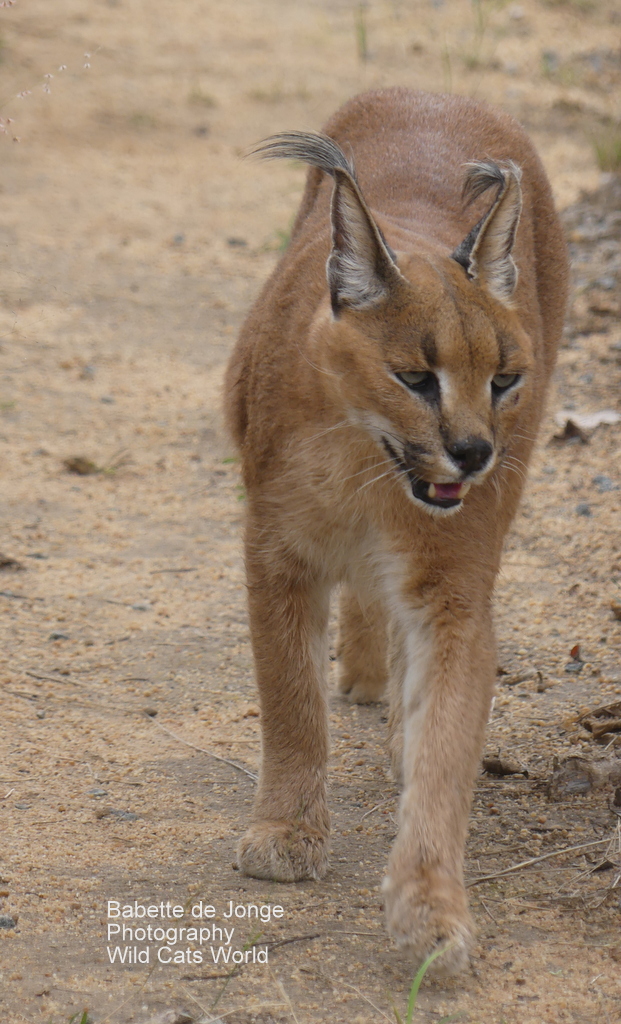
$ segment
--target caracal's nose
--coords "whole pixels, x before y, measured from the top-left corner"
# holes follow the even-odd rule
[[[481,471],[485,466],[491,457],[493,450],[491,443],[484,438],[476,437],[469,437],[464,440],[457,441],[447,446],[447,450],[452,459],[464,473],[469,474]]]

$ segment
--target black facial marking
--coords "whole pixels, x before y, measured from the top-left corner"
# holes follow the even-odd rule
[[[431,334],[423,336],[421,343],[422,351],[430,367],[434,367],[437,362],[437,349],[435,339]]]
[[[505,365],[507,356],[507,340],[503,334],[499,332],[496,337],[499,353],[499,366]]]
[[[401,460],[395,450],[385,437],[382,437],[382,442],[387,453],[393,460],[399,469],[403,472],[408,473],[408,466]]]
[[[412,465],[419,461],[421,457],[428,457],[430,453],[428,451],[424,446],[407,440],[404,445],[404,458],[407,463],[411,463]]]
[[[399,469],[407,473],[414,473],[419,463],[421,458],[428,458],[430,454],[428,450],[422,445],[409,441],[404,442],[403,447],[403,455],[401,458],[387,439],[384,436],[382,439],[384,447]]]

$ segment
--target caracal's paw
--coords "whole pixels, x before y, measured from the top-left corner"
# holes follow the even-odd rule
[[[369,675],[359,672],[354,673],[343,671],[339,677],[338,686],[338,691],[349,702],[353,704],[366,704],[379,702],[383,700],[385,688],[385,683],[384,679],[375,675]]]
[[[303,823],[292,823],[280,821],[262,821],[252,825],[242,838],[238,848],[238,867],[245,874],[257,878],[282,882],[291,882],[322,879],[328,868],[328,836]]]
[[[387,877],[383,883],[388,931],[399,945],[409,952],[419,966],[438,949],[446,947],[446,951],[430,964],[429,974],[436,977],[444,977],[456,974],[468,967],[473,934],[472,920],[468,911],[465,891],[459,883],[445,880],[434,882],[422,873],[416,878],[411,878],[398,883]]]

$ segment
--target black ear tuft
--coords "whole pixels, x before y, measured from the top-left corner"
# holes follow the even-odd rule
[[[335,141],[323,134],[292,131],[275,135],[258,144],[252,152],[264,158],[291,158],[301,160],[323,170],[334,178],[335,184],[331,204],[332,246],[326,269],[333,312],[336,317],[342,308],[362,309],[377,304],[387,296],[391,285],[400,275],[396,265],[396,256],[386,242],[365,201],[356,178],[353,160],[347,158]]]
[[[296,159],[319,168],[334,177],[336,168],[346,171],[356,181],[355,167],[352,158],[348,159],[335,141],[326,135],[316,132],[289,131],[276,134],[262,141],[250,150],[250,155],[256,155],[265,159]]]
[[[493,186],[497,187],[496,199],[489,210],[479,221],[452,253],[452,258],[462,266],[471,279],[479,278],[491,293],[504,304],[509,305],[517,283],[518,271],[511,254],[514,243],[521,211],[522,200],[520,183],[522,170],[510,160],[502,166],[490,161],[471,163],[464,183],[463,196],[468,206]]]

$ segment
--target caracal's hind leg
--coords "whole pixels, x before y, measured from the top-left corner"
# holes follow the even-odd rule
[[[315,578],[308,567],[264,542],[265,532],[259,526],[255,532],[250,522],[246,552],[250,622],[261,708],[262,759],[252,824],[238,844],[238,865],[245,874],[264,879],[287,882],[321,878],[328,867],[329,815],[326,796],[326,768],[328,751],[327,680],[328,649],[327,638],[329,588],[325,582]]]
[[[338,689],[350,702],[362,704],[380,701],[385,691],[387,680],[387,618],[383,603],[371,597],[367,599],[346,585],[341,592],[339,611],[339,635],[338,650],[339,666]]]

